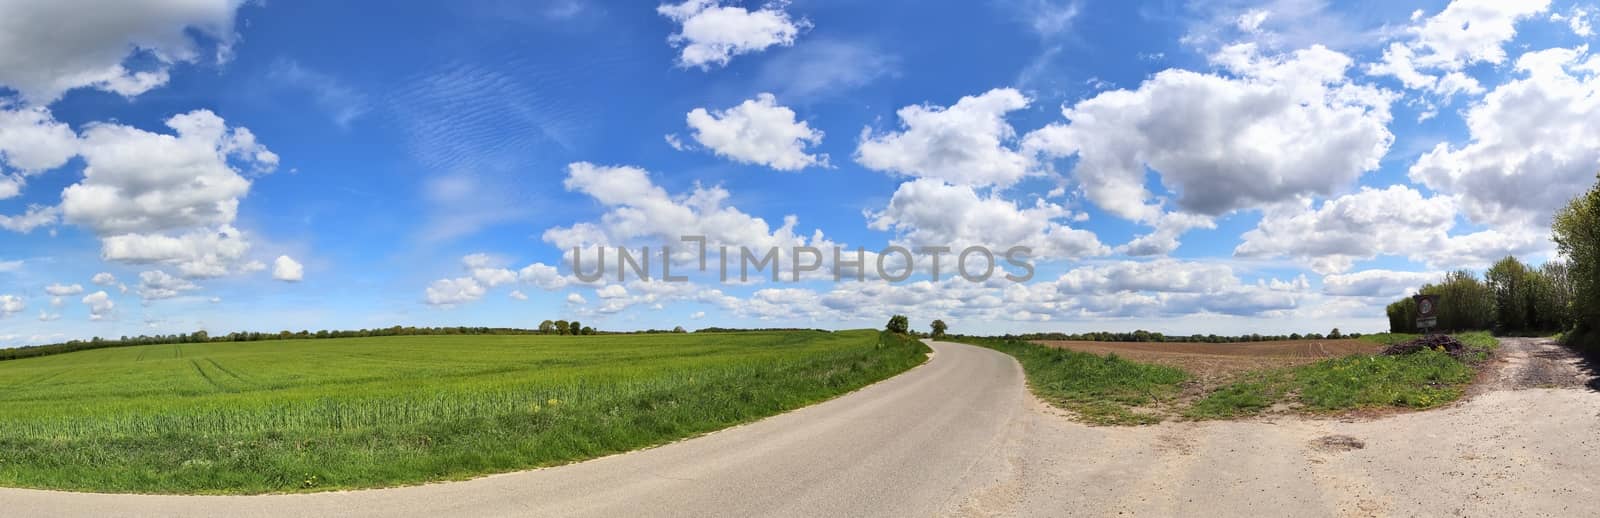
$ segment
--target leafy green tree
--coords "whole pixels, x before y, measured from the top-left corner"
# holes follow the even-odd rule
[[[573,335],[581,335],[583,328],[579,321],[571,321],[568,325],[568,334]]]
[[[937,319],[931,323],[932,335],[933,338],[943,338],[946,334],[948,327],[946,323],[943,320]]]
[[[1332,340],[1336,340],[1343,339],[1344,337],[1343,333],[1337,328],[1333,328],[1327,336],[1328,339]]]
[[[1567,335],[1569,342],[1593,346],[1600,342],[1595,335],[1600,329],[1600,183],[1586,193],[1574,199],[1556,214],[1553,225],[1553,238],[1563,256],[1569,261],[1566,272],[1572,296],[1569,311],[1575,325],[1573,331]]]
[[[1502,333],[1522,332],[1532,328],[1529,321],[1528,294],[1529,269],[1515,258],[1509,256],[1497,262],[1486,272],[1485,277],[1494,299],[1494,318],[1495,330]]]
[[[570,327],[567,321],[563,320],[558,320],[554,322],[554,333],[561,335],[565,335],[570,334]]]
[[[890,332],[904,334],[909,333],[909,320],[906,316],[900,315],[893,315],[886,326],[886,330]]]
[[[555,325],[553,321],[547,319],[541,322],[539,326],[539,333],[547,335],[553,333],[555,328]]]

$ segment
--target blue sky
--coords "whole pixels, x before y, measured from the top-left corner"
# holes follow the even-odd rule
[[[738,326],[866,327],[898,312],[973,332],[1152,329],[1172,333],[1234,333],[1382,329],[1382,305],[1449,269],[1476,268],[1510,253],[1536,263],[1553,258],[1546,225],[1551,210],[1592,183],[1600,164],[1600,60],[1590,50],[1597,5],[1571,1],[1323,2],[1314,0],[1150,2],[1015,0],[984,2],[835,1],[635,3],[585,0],[397,2],[380,9],[349,2],[141,1],[84,9],[33,0],[0,6],[0,346],[151,333],[440,325],[534,326],[545,318],[576,319],[603,329]],[[652,248],[698,232],[723,245],[757,247],[1030,246],[1038,273],[1025,283],[932,280],[923,263],[907,282],[725,282],[698,272],[682,283],[635,279],[587,283],[571,277],[570,246]]]

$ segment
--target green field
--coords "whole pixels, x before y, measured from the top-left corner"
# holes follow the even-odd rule
[[[425,336],[137,346],[0,362],[0,485],[93,491],[169,493],[252,493],[308,491],[396,485],[553,465],[653,445],[730,426],[823,400],[896,374],[923,361],[925,347],[918,342],[873,331],[598,336]]]

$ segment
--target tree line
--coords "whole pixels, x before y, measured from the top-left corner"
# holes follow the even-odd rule
[[[1440,282],[1423,286],[1419,293],[1439,296],[1437,331],[1490,330],[1499,335],[1545,335],[1565,331],[1566,342],[1590,346],[1600,343],[1600,183],[1583,195],[1573,200],[1555,215],[1552,227],[1553,238],[1564,261],[1555,260],[1538,267],[1525,264],[1514,257],[1507,257],[1493,264],[1481,278],[1466,269],[1450,272]],[[1391,332],[1416,333],[1417,305],[1410,297],[1389,304],[1387,311]]]
[[[11,360],[96,349],[133,346],[225,342],[247,342],[277,340],[318,339],[399,336],[447,335],[526,335],[539,334],[534,330],[511,328],[469,327],[426,327],[395,326],[387,328],[334,331],[322,330],[313,332],[308,330],[272,332],[234,332],[223,335],[212,336],[205,330],[187,333],[155,335],[125,336],[115,339],[94,337],[89,340],[73,340],[61,343],[4,349],[0,349],[0,361]]]
[[[577,321],[555,320],[543,320],[538,327],[538,334],[547,335],[593,335],[597,333],[596,330],[591,327],[582,326],[581,322]]]

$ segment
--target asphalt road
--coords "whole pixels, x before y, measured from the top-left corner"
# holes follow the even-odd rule
[[[295,495],[206,496],[107,495],[0,489],[0,514],[10,517],[37,516],[511,516],[922,516],[949,514],[972,489],[973,474],[987,472],[1005,457],[993,451],[1013,420],[1027,411],[1023,373],[1008,355],[960,344],[934,343],[935,355],[925,365],[843,397],[769,419],[661,447],[566,466],[493,476],[467,481],[378,490]]]

